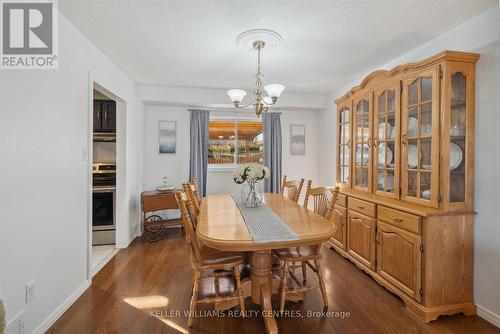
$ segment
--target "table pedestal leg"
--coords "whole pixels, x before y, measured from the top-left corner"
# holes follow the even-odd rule
[[[272,282],[271,257],[271,251],[267,250],[265,251],[257,251],[253,252],[251,260],[251,271],[252,289],[251,293],[252,301],[257,304],[260,304],[262,309],[262,314],[265,322],[267,333],[272,334],[278,334],[277,324],[274,318],[271,302]]]

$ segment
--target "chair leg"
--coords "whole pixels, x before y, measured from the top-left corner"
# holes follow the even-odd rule
[[[328,302],[325,285],[323,279],[321,270],[320,259],[315,259],[314,261],[317,272],[319,282],[321,291],[323,297],[324,303],[324,307],[327,308],[328,308]]]
[[[306,263],[304,260],[302,263],[302,269],[303,281],[305,284],[307,280],[306,267]]]
[[[200,270],[196,270],[195,274],[194,279],[193,291],[190,305],[190,309],[188,321],[188,327],[192,326],[193,317],[195,310],[197,302],[198,296],[198,292],[201,274]]]
[[[236,287],[239,299],[240,310],[243,318],[244,316],[245,318],[245,307],[242,289],[241,284],[240,270],[239,266],[237,266],[233,268],[233,269],[236,282]]]
[[[284,261],[283,272],[283,277],[281,293],[280,300],[280,311],[281,313],[284,312],[285,301],[287,286],[288,275],[289,275],[288,271],[288,267],[289,263],[286,261]]]

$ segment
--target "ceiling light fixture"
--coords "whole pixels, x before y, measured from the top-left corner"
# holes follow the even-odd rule
[[[243,33],[238,36],[236,41],[239,46],[248,46],[249,43],[257,52],[257,72],[254,76],[255,80],[254,101],[245,105],[241,105],[242,100],[246,96],[247,92],[241,89],[232,89],[227,91],[227,93],[237,109],[243,109],[253,104],[255,113],[260,117],[261,114],[267,112],[269,107],[270,106],[275,104],[285,88],[285,86],[281,84],[270,84],[263,87],[268,96],[263,96],[263,92],[262,87],[264,76],[261,70],[261,50],[267,45],[276,46],[280,44],[282,40],[281,36],[274,31],[262,29],[255,29]]]

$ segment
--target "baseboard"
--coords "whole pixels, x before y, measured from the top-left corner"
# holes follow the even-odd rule
[[[23,310],[7,323],[5,329],[5,334],[15,334],[24,333],[25,323],[25,311]]]
[[[94,268],[92,268],[92,277],[94,277],[110,260],[117,254],[120,249],[118,248],[116,248],[108,255]]]
[[[42,334],[46,332],[63,314],[87,289],[91,283],[91,279],[87,280],[75,291],[44,321],[39,327],[35,329],[34,334]]]
[[[479,305],[476,305],[477,309],[477,315],[494,325],[499,328],[500,328],[500,315],[498,315]]]

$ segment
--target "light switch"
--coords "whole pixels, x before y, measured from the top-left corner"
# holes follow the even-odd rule
[[[89,153],[87,148],[83,147],[85,148],[82,148],[82,161],[88,161],[89,157]]]

